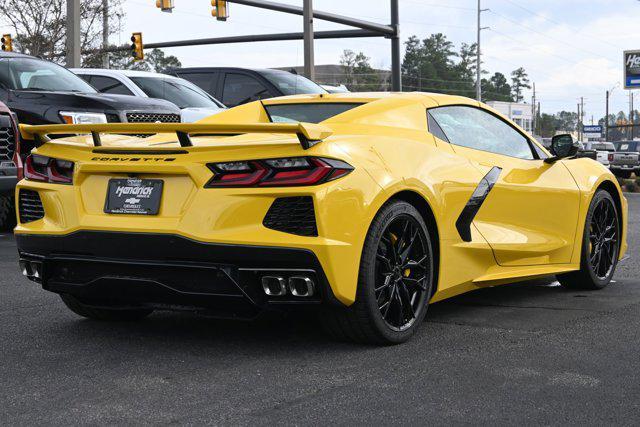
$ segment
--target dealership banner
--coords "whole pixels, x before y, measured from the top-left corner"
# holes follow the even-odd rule
[[[633,89],[640,88],[640,50],[635,50],[631,51],[624,51],[624,75],[625,89]]]

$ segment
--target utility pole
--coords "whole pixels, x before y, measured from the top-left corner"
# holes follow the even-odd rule
[[[533,84],[533,89],[532,102],[531,107],[532,105],[532,117],[530,125],[531,127],[531,131],[532,135],[535,135],[536,114],[536,94],[535,81]]]
[[[392,73],[392,91],[398,92],[402,91],[401,60],[400,22],[399,17],[399,0],[390,0],[391,11],[390,15],[391,21],[391,26],[394,30],[394,34],[391,37],[391,45],[392,65],[391,69]]]
[[[102,0],[102,25],[103,23],[102,36],[103,58],[103,68],[109,69],[109,61],[110,55],[107,49],[109,45],[109,20],[108,22],[109,14],[109,0]]]
[[[476,75],[476,98],[480,103],[482,100],[481,77],[481,32],[483,29],[487,29],[490,27],[481,27],[481,13],[490,9],[481,9],[481,0],[478,0],[477,5],[477,42]]]
[[[634,136],[634,93],[631,91],[629,91],[630,99],[630,112],[629,116],[630,132],[630,140],[633,140]]]
[[[582,97],[579,99],[581,100],[580,105],[580,118],[579,122],[580,130],[580,139],[581,141],[583,137],[584,138],[583,132],[584,114],[584,98]]]
[[[66,64],[67,68],[81,67],[81,44],[80,21],[80,0],[66,0],[67,5],[66,26]]]
[[[536,121],[536,125],[538,129],[537,131],[537,135],[541,135],[542,131],[541,126],[541,120],[538,120],[538,117],[542,118],[540,113],[541,111],[540,101],[539,100],[537,104]]]
[[[581,110],[580,111],[581,106],[579,102],[577,105],[577,120],[576,129],[578,137],[579,142],[580,141],[582,140],[581,135],[581,128],[580,124]]]
[[[610,92],[608,89],[606,92],[606,103],[605,124],[605,141],[609,141],[609,104]]]
[[[306,77],[315,82],[314,48],[313,12],[313,4],[312,0],[303,0],[303,17],[304,23],[303,27],[304,37],[303,41],[304,49],[304,73]]]

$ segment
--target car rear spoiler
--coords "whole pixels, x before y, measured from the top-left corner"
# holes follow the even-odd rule
[[[115,134],[142,134],[175,133],[181,146],[186,147],[193,146],[190,135],[232,135],[250,133],[295,134],[298,138],[302,147],[306,150],[332,135],[332,130],[322,125],[307,123],[266,123],[244,124],[213,124],[191,123],[110,123],[108,124],[81,124],[77,125],[65,124],[41,125],[30,125],[20,124],[20,131],[23,138],[27,140],[33,140],[36,147],[51,141],[48,136],[54,134],[62,135],[91,134],[94,146],[102,146],[100,133]]]

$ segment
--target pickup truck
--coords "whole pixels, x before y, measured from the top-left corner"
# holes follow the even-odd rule
[[[598,152],[595,150],[589,148],[583,143],[579,141],[578,142],[579,147],[577,155],[578,158],[590,158],[594,160],[598,160]]]
[[[632,172],[636,174],[636,176],[640,176],[640,141],[630,140],[632,141],[620,141],[615,143],[616,155],[624,156],[626,163],[622,168],[618,168],[618,173],[617,174],[612,167],[612,171],[617,175],[626,178],[630,177]]]

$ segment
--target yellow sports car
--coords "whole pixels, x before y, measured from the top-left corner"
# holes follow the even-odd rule
[[[37,145],[26,161],[25,176],[16,189],[18,224],[15,231],[23,274],[59,295],[67,306],[80,316],[109,320],[142,318],[156,309],[195,310],[222,317],[251,318],[267,309],[316,308],[327,328],[340,337],[368,343],[388,344],[406,341],[422,322],[429,304],[464,292],[536,277],[554,275],[568,288],[599,289],[607,285],[626,249],[627,203],[612,173],[592,159],[575,158],[577,148],[568,134],[554,137],[551,154],[516,125],[485,105],[463,97],[423,93],[354,93],[293,96],[249,103],[193,124],[108,124],[21,126],[22,137]]]

